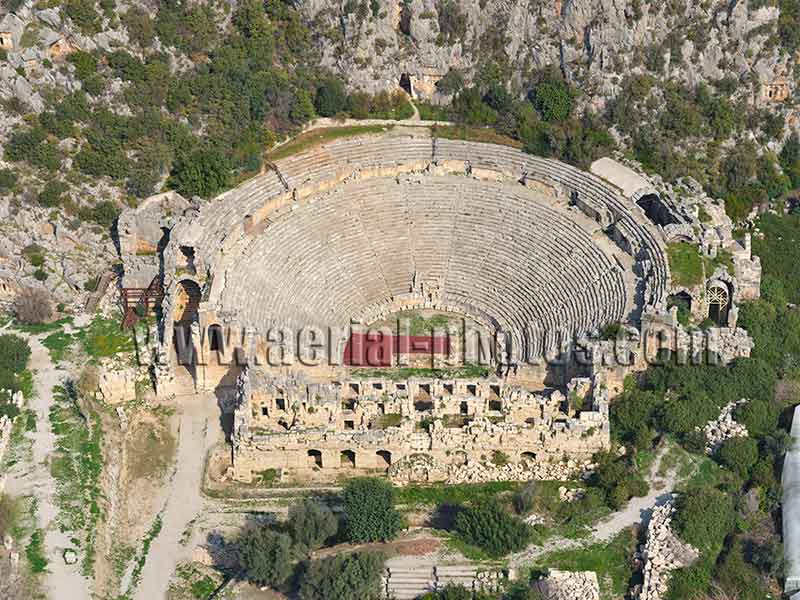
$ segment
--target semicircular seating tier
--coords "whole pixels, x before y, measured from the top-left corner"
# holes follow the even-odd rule
[[[524,331],[583,333],[626,318],[644,307],[663,309],[669,277],[663,242],[640,208],[593,175],[554,160],[534,157],[509,147],[412,135],[385,135],[340,139],[278,162],[273,170],[211,201],[172,239],[197,248],[215,279],[209,298],[222,313],[233,315],[239,323],[263,330],[272,326],[342,326],[357,318],[375,315],[392,300],[413,293],[424,293],[437,306],[462,311],[494,326],[518,333]],[[562,202],[520,182],[538,181],[564,192],[584,213],[592,215],[608,236],[633,259],[636,282],[632,287],[621,266]]]

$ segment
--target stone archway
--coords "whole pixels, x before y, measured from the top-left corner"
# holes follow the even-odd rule
[[[378,461],[379,465],[388,468],[392,463],[392,456],[390,451],[382,450],[376,451],[376,456],[378,457]]]
[[[410,75],[407,73],[402,73],[399,80],[399,85],[409,96],[413,98],[413,89]]]
[[[708,318],[721,327],[727,326],[731,302],[731,295],[727,284],[718,280],[710,283],[707,289]]]
[[[351,450],[343,450],[340,454],[340,467],[345,468],[354,469],[356,466],[356,459],[355,452]]]
[[[322,455],[321,451],[315,449],[311,449],[307,451],[307,462],[310,467],[322,468],[323,465],[322,460]]]
[[[678,322],[684,326],[688,326],[691,319],[692,311],[692,297],[687,291],[681,291],[668,296],[667,301],[667,309],[674,307],[677,309],[677,314]]]
[[[224,352],[224,336],[222,326],[218,324],[212,324],[207,328],[208,341],[209,352]]]
[[[173,310],[173,321],[176,323],[190,323],[197,320],[198,311],[201,298],[201,290],[199,285],[194,281],[190,279],[185,279],[178,282],[175,295],[175,302]]]

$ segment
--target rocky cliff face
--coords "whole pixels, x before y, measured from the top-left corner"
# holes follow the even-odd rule
[[[567,78],[585,92],[587,101],[598,107],[618,92],[621,80],[628,74],[645,72],[647,63],[658,74],[692,84],[729,77],[750,80],[751,85],[738,92],[752,94],[760,101],[768,101],[766,87],[791,74],[795,58],[782,55],[774,40],[779,12],[774,6],[751,10],[745,0],[729,4],[604,0],[467,0],[459,1],[409,0],[385,0],[334,2],[330,0],[306,0],[300,4],[305,15],[314,22],[325,64],[348,78],[352,85],[370,92],[397,86],[403,73],[409,74],[415,94],[425,99],[440,100],[444,95],[434,85],[452,69],[460,71],[468,82],[486,80],[495,75],[509,79],[523,89],[530,71],[556,64]]]

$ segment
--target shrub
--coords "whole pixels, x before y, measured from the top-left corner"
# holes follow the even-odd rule
[[[22,323],[27,324],[39,324],[51,321],[54,316],[54,312],[51,298],[49,293],[45,290],[41,288],[25,288],[16,295],[14,306],[14,312],[17,320]]]
[[[529,95],[531,101],[544,120],[551,122],[558,122],[566,120],[570,116],[572,109],[572,95],[568,85],[564,80],[552,78],[536,85]]]
[[[177,161],[174,168],[171,183],[178,192],[187,197],[198,196],[206,198],[213,196],[228,184],[229,168],[227,160],[220,151],[199,149],[193,152],[188,156]]]
[[[745,426],[751,436],[760,437],[765,435],[774,431],[777,425],[778,415],[778,410],[768,402],[753,400],[740,405],[734,410],[734,419]]]
[[[17,177],[15,173],[10,169],[0,169],[0,192],[5,192],[13,189],[17,181]]]
[[[299,88],[295,93],[295,97],[290,112],[290,119],[296,124],[300,125],[315,117],[314,106],[307,91]]]
[[[523,550],[531,536],[531,530],[529,526],[519,519],[507,513],[495,499],[480,502],[474,506],[463,508],[457,515],[455,521],[455,530],[464,541],[482,549],[494,557],[501,557],[513,551]]]
[[[755,464],[758,459],[758,445],[756,441],[749,437],[734,437],[725,440],[719,450],[719,459],[722,464],[729,468],[743,478],[748,478],[750,470]]]
[[[330,538],[335,535],[338,529],[338,520],[331,510],[326,506],[310,499],[293,505],[289,508],[288,528],[294,543],[305,549],[312,550],[321,546]]]
[[[100,202],[92,207],[81,207],[78,213],[79,218],[85,222],[91,221],[106,227],[111,227],[119,215],[120,210],[115,203],[107,200]]]
[[[43,207],[53,208],[59,206],[61,203],[62,195],[67,191],[68,187],[65,183],[57,180],[50,180],[45,185],[43,189],[39,192],[37,200]]]
[[[0,370],[8,370],[14,373],[20,373],[26,369],[31,352],[30,346],[26,340],[16,335],[10,334],[4,334],[0,336]]]
[[[357,478],[348,482],[344,487],[343,496],[345,510],[347,538],[353,542],[362,542],[385,541],[395,538],[403,525],[401,515],[394,509],[394,490],[390,483],[384,480],[375,478]]]
[[[590,481],[592,485],[600,489],[604,495],[606,503],[612,509],[618,509],[633,496],[644,496],[647,492],[647,484],[636,471],[629,458],[625,456],[621,457],[609,452],[595,454],[594,458],[598,466]]]
[[[85,34],[93,34],[100,32],[100,20],[99,15],[95,9],[95,5],[94,0],[68,0],[65,5],[65,9],[66,13],[70,18],[81,30]]]
[[[381,588],[381,577],[383,573],[385,558],[381,553],[356,552],[351,554],[340,554],[333,557],[306,563],[300,581],[298,596],[300,600],[378,600],[382,597]]]
[[[245,571],[247,579],[257,584],[275,587],[279,586],[285,582],[292,573],[291,538],[287,535],[264,527],[247,530],[241,537],[238,544],[241,565]]]
[[[734,524],[734,509],[732,496],[714,488],[702,488],[698,487],[679,496],[676,502],[676,512],[673,522],[676,532],[687,542],[702,550],[719,546]]]
[[[318,87],[315,99],[315,106],[317,114],[324,117],[332,117],[346,110],[348,102],[347,94],[341,81],[337,79],[332,79],[325,82]]]

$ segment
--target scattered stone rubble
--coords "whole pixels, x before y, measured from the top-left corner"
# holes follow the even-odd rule
[[[0,416],[0,462],[1,464],[10,445],[11,436],[13,425],[13,420],[6,415]],[[20,407],[23,402],[23,396],[21,390],[13,393],[9,390],[3,389],[0,392],[0,397],[7,397],[15,406]],[[0,494],[5,490],[5,474],[0,474]]]
[[[693,547],[678,539],[672,530],[670,524],[675,510],[671,501],[663,505],[655,507],[648,525],[646,542],[636,556],[643,562],[643,583],[640,589],[634,591],[633,596],[635,600],[661,600],[667,591],[670,574],[673,570],[688,566],[698,558],[699,552]]]
[[[582,499],[585,495],[585,490],[581,488],[568,488],[564,486],[560,486],[558,491],[560,500],[567,502],[573,502]]]
[[[448,476],[446,483],[450,484],[465,483],[477,483],[493,481],[567,480],[581,476],[593,470],[595,465],[588,460],[582,461],[568,460],[567,462],[555,463],[540,463],[528,462],[516,464],[508,464],[500,466],[471,461],[466,465],[460,467],[452,465],[448,466]],[[573,493],[569,502],[577,498]],[[570,490],[571,493],[578,490]]]
[[[715,420],[709,421],[703,429],[707,441],[706,450],[706,454],[712,454],[716,452],[725,440],[735,437],[747,437],[749,433],[745,425],[735,422],[733,415],[736,407],[747,402],[746,398],[741,400],[730,402],[721,410],[719,417]]]
[[[591,571],[573,572],[550,569],[547,577],[535,582],[534,587],[548,600],[600,600],[599,582],[596,573]]]

